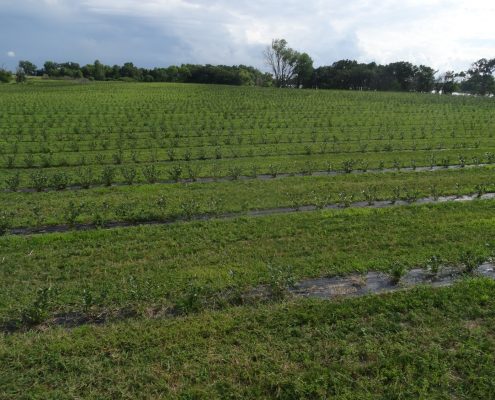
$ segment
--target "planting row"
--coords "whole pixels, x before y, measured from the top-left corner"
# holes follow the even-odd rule
[[[338,212],[332,210],[310,213],[185,223],[165,226],[153,226],[24,237],[7,236],[0,238],[2,265],[0,272],[0,316],[5,322],[17,319],[23,323],[38,323],[58,312],[74,312],[91,309],[97,312],[103,308],[124,308],[143,310],[153,306],[172,307],[188,312],[206,299],[229,290],[236,292],[263,284],[270,284],[290,278],[299,281],[306,277],[315,277],[373,270],[390,271],[398,264],[406,268],[431,265],[433,256],[444,264],[466,264],[467,260],[486,260],[494,255],[495,226],[493,219],[493,201],[487,200],[482,202],[456,203],[385,209],[351,209]]]

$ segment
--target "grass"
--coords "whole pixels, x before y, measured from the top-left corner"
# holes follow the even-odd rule
[[[495,159],[493,99],[422,94],[268,89],[206,85],[46,82],[39,80],[32,84],[0,86],[0,398],[113,398],[242,399],[246,398],[315,399],[492,398],[495,389],[494,282],[470,275],[480,262],[495,257],[495,200],[420,205],[411,203],[414,198],[495,192],[493,166]],[[467,277],[450,288],[418,288],[405,292],[328,302],[287,296],[286,287],[306,278],[381,271],[398,281],[409,268],[425,267],[433,274],[449,263],[464,269]],[[317,211],[258,217],[181,221],[174,224],[22,236],[8,235],[10,227],[89,223],[100,226],[109,221],[138,221],[297,206],[316,205]],[[379,200],[411,199],[410,205],[394,208],[321,210],[328,203],[372,202]],[[102,321],[101,325],[86,324],[66,330],[49,323],[58,316]],[[155,181],[229,177],[229,181],[151,184]],[[403,167],[472,166],[451,170],[404,172]],[[272,296],[253,296],[253,289],[259,288],[271,291]],[[315,176],[317,170],[343,172],[337,176]],[[280,179],[240,179],[244,174],[253,178],[263,173]],[[23,329],[5,333],[14,324]],[[66,190],[74,184],[86,189]]]
[[[1,386],[0,397],[21,399],[34,398],[169,398],[174,399],[333,398],[337,399],[374,398],[442,398],[473,399],[490,398],[495,388],[494,285],[490,280],[467,280],[450,288],[436,289],[419,288],[411,292],[337,302],[299,300],[255,307],[238,307],[171,320],[134,320],[99,326],[86,326],[70,330],[56,329],[0,337]]]
[[[154,305],[170,307],[184,300],[196,289],[207,299],[232,288],[243,290],[271,282],[269,265],[283,269],[291,267],[292,279],[377,270],[387,272],[393,264],[399,262],[406,267],[427,266],[433,254],[448,263],[462,264],[466,250],[485,259],[493,255],[495,225],[492,200],[482,202],[415,206],[394,209],[326,211],[267,217],[182,223],[168,226],[153,226],[25,237],[4,237],[0,239],[0,256],[2,268],[0,272],[0,316],[5,320],[18,318],[36,302],[38,290],[51,287],[55,296],[47,306],[50,315],[58,311],[79,311],[85,307],[86,297],[91,294],[93,309],[128,307],[140,311]]]
[[[74,191],[31,193],[0,193],[0,198],[4,212],[8,213],[11,226],[30,226],[87,222],[94,222],[97,215],[102,216],[108,221],[124,221],[161,219],[185,216],[184,206],[189,202],[197,204],[196,212],[213,214],[273,208],[334,203],[339,203],[339,192],[354,196],[352,201],[395,200],[407,198],[408,191],[415,190],[418,197],[427,197],[433,194],[440,195],[458,195],[473,194],[478,191],[477,185],[484,185],[484,191],[495,191],[494,171],[492,167],[456,170],[441,170],[430,172],[375,173],[331,176],[289,177],[276,180],[262,180],[159,185],[146,185],[124,186]],[[368,192],[372,192],[374,199],[369,199]]]

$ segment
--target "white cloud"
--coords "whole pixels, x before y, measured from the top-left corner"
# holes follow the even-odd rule
[[[13,51],[8,51],[7,54],[8,57],[13,58],[16,56],[15,52]]]
[[[464,69],[480,57],[495,58],[495,31],[492,27],[495,16],[495,6],[488,0],[428,0],[346,0],[307,0],[303,2],[292,0],[160,0],[43,0],[44,8],[33,12],[35,0],[18,0],[9,5],[0,19],[6,21],[9,13],[17,19],[21,14],[27,18],[19,24],[24,36],[18,34],[11,45],[23,49],[23,54],[49,49],[53,52],[39,56],[48,59],[56,57],[62,49],[73,48],[75,53],[90,59],[80,62],[89,62],[96,57],[108,63],[131,58],[137,64],[179,63],[188,62],[262,65],[261,49],[274,38],[286,38],[290,46],[310,54],[318,65],[329,64],[341,58],[351,58],[363,61],[391,62],[401,60],[427,64],[438,69]],[[61,41],[45,40],[40,37],[59,37],[62,32],[67,39],[66,47],[60,46]],[[7,27],[4,32],[0,22],[0,37],[7,37]],[[36,31],[27,24],[38,20]],[[106,61],[105,56],[114,58]]]

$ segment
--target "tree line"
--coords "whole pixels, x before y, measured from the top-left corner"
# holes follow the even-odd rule
[[[289,47],[285,39],[274,39],[263,53],[265,64],[270,68],[271,73],[263,72],[251,66],[240,65],[236,66],[187,64],[151,69],[137,67],[131,61],[120,65],[106,65],[97,60],[93,63],[82,66],[74,62],[57,63],[52,61],[46,61],[41,69],[30,61],[24,60],[19,62],[15,75],[4,69],[0,69],[0,82],[7,82],[15,78],[17,82],[24,82],[28,76],[40,76],[48,78],[64,78],[98,80],[117,80],[147,82],[172,82],[285,87],[354,90],[404,91],[429,92],[435,90],[450,93],[456,91],[484,95],[495,93],[495,59],[479,59],[466,71],[455,72],[451,71],[438,75],[438,71],[426,65],[415,65],[409,62],[401,61],[383,65],[375,63],[360,63],[355,60],[339,60],[330,65],[314,68],[312,59],[308,54],[299,52]]]

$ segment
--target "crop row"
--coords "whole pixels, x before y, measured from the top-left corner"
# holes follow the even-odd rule
[[[311,205],[322,207],[328,204],[340,204],[344,206],[354,201],[405,200],[412,202],[421,197],[451,195],[479,194],[495,191],[495,175],[492,167],[460,170],[440,170],[432,172],[369,173],[360,175],[314,176],[290,177],[278,180],[258,180],[238,182],[223,182],[159,185],[121,186],[109,188],[97,188],[79,192],[1,193],[3,227],[26,226],[31,227],[60,224],[93,223],[100,224],[111,221],[142,221],[187,218],[198,215],[216,215],[225,213]]]
[[[426,265],[433,256],[451,263],[459,263],[468,251],[486,259],[494,254],[495,227],[492,216],[493,200],[466,204],[458,203],[390,209],[369,209],[292,214],[255,218],[186,223],[166,226],[154,226],[25,237],[0,237],[0,246],[3,256],[0,274],[0,319],[6,320],[15,317],[36,317],[34,305],[39,304],[40,291],[51,286],[51,293],[56,295],[41,311],[50,315],[56,312],[75,312],[87,307],[111,307],[171,305],[183,304],[202,287],[213,293],[231,288],[242,289],[269,283],[274,270],[268,267],[285,268],[289,265],[294,279],[361,272],[372,270],[387,271],[398,261],[407,268]]]
[[[241,156],[236,153],[227,157],[218,152],[210,159],[199,160],[189,159],[177,160],[177,153],[166,155],[170,158],[159,163],[157,153],[152,152],[149,157],[151,162],[141,162],[136,153],[115,152],[110,160],[102,154],[95,155],[94,165],[83,156],[73,159],[74,165],[65,158],[54,160],[50,155],[41,158],[41,168],[37,168],[31,158],[28,164],[24,159],[24,168],[15,169],[15,160],[7,160],[7,169],[0,170],[0,176],[3,180],[5,188],[14,191],[20,188],[33,188],[39,191],[50,189],[62,190],[71,186],[86,188],[97,185],[110,186],[117,183],[131,184],[144,182],[151,183],[167,181],[177,181],[185,179],[195,181],[202,177],[215,179],[228,178],[235,180],[242,176],[256,178],[261,175],[276,177],[281,174],[296,174],[311,175],[316,172],[323,171],[328,173],[376,170],[380,171],[392,168],[398,171],[404,168],[415,169],[419,167],[435,168],[440,166],[446,168],[454,164],[461,168],[467,165],[491,164],[495,162],[494,152],[474,149],[464,149],[461,154],[456,150],[448,150],[404,152],[392,151],[376,153],[358,153],[349,158],[349,154],[341,152],[330,155],[306,151],[301,154],[280,155],[273,156],[268,152],[255,156]]]

